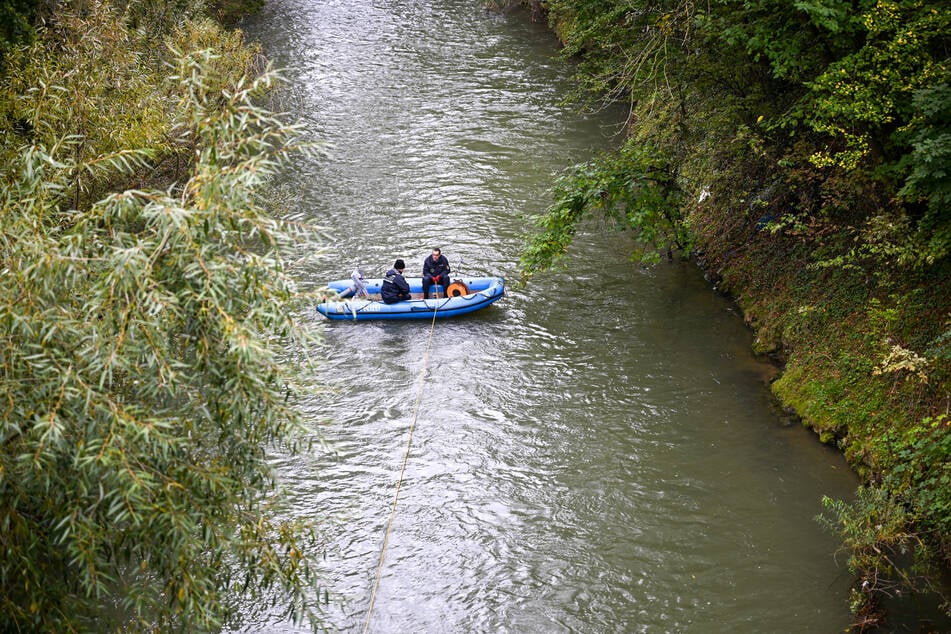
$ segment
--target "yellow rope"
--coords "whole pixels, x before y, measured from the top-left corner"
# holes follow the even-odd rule
[[[410,428],[408,434],[406,446],[398,479],[393,503],[385,532],[382,549],[363,630],[365,634],[368,630],[378,588],[380,581],[390,534],[397,506],[398,499],[406,468],[413,434],[418,415],[426,372],[428,365],[436,318],[437,306],[434,311],[422,369]]]

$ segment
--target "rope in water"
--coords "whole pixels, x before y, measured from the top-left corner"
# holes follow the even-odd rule
[[[413,433],[417,419],[423,390],[423,386],[428,365],[438,306],[434,306],[432,322],[425,352],[422,371],[420,372],[419,383],[414,408],[399,476],[397,481],[394,499],[384,535],[383,544],[371,595],[365,623],[362,632],[366,634],[368,630],[377,592],[379,586],[390,534],[404,477],[412,440]]]

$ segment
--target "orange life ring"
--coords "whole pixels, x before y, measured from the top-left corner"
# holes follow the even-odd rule
[[[456,297],[469,294],[469,291],[465,283],[461,280],[455,280],[446,288],[446,295],[449,297]]]

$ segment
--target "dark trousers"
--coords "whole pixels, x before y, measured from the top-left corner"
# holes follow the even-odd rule
[[[430,288],[435,285],[436,287],[436,292],[443,290],[447,287],[449,283],[448,276],[442,276],[438,285],[435,284],[433,277],[429,275],[425,275],[422,279],[423,298],[427,298],[429,294]]]

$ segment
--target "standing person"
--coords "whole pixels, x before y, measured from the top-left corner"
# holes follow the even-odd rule
[[[381,296],[384,303],[391,304],[410,299],[410,289],[408,284],[402,274],[405,267],[403,259],[397,259],[393,268],[387,271],[381,286]]]
[[[449,274],[450,270],[449,262],[447,258],[441,254],[441,249],[437,247],[432,249],[432,254],[424,260],[422,275],[422,281],[423,299],[428,298],[429,290],[431,286],[436,285],[436,294],[438,295],[439,289],[439,285],[448,286],[450,282]]]

